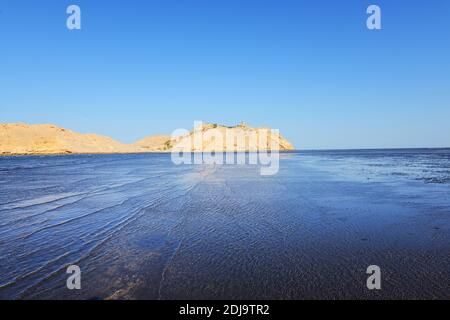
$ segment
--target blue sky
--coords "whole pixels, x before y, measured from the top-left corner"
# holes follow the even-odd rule
[[[230,124],[246,121],[251,125],[277,128],[300,149],[339,148],[450,147],[450,0],[418,1],[358,1],[178,0],[87,1],[83,0],[0,0],[0,122],[52,123],[78,131],[104,134],[128,143],[151,134],[170,133],[177,128],[192,128],[194,120]],[[382,30],[372,32],[366,28],[366,10],[369,4],[378,4],[382,11]],[[66,7],[71,4],[80,5],[82,13],[82,30],[70,31],[66,28]]]

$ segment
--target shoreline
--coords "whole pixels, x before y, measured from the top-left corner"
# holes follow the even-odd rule
[[[83,155],[129,155],[152,154],[169,154],[173,151],[145,151],[143,152],[102,152],[80,153],[75,152],[49,153],[10,153],[12,154],[4,153],[0,153],[0,157],[16,157],[39,156],[60,156]],[[263,150],[251,151],[247,150],[245,151],[190,151],[190,153],[236,153],[258,153],[262,151],[267,151],[271,152],[276,150]],[[301,151],[305,150],[278,150],[279,153],[292,153]]]
[[[39,156],[60,156],[83,155],[114,155],[119,154],[123,155],[154,154],[169,154],[173,152],[169,150],[166,151],[162,150],[156,151],[128,152],[66,152],[44,153],[5,153],[0,152],[0,157],[16,157]],[[284,150],[278,150],[279,153],[284,153],[311,152],[315,153],[328,152],[343,152],[366,151],[410,151],[449,150],[450,147],[419,147],[415,148],[365,148],[357,149],[359,148],[351,149],[306,149]],[[262,151],[274,151],[272,150],[260,150],[254,151],[246,150],[244,151],[190,151],[190,153],[258,153]]]

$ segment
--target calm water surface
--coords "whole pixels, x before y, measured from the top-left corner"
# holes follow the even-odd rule
[[[333,299],[356,298],[450,298],[450,149],[428,150],[314,151],[281,154],[279,174],[263,178],[258,167],[250,165],[173,165],[168,154],[122,155],[100,155],[0,158],[0,299],[277,299],[328,298]],[[366,268],[374,263],[382,269],[382,291],[366,290]],[[69,291],[66,287],[67,265],[79,265],[82,271],[82,290]]]

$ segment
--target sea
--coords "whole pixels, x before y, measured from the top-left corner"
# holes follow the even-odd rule
[[[0,299],[63,299],[86,300],[121,299],[233,299],[450,299],[450,149],[391,149],[387,150],[346,150],[281,152],[278,174],[263,176],[258,164],[173,164],[170,154],[130,154],[0,157]],[[71,266],[77,266],[80,289],[69,288],[72,280]],[[373,266],[377,267],[379,288],[370,287]]]

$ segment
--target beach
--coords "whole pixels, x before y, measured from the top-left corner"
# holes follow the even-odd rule
[[[407,299],[448,299],[450,295],[450,149],[399,149],[394,150],[303,151],[281,153],[279,173],[272,176],[261,176],[258,165],[173,165],[169,154],[135,154],[5,157],[0,160],[0,299]],[[78,265],[82,273],[82,290],[67,290],[67,265]],[[371,265],[380,266],[382,276],[382,290],[368,290],[366,268]]]

